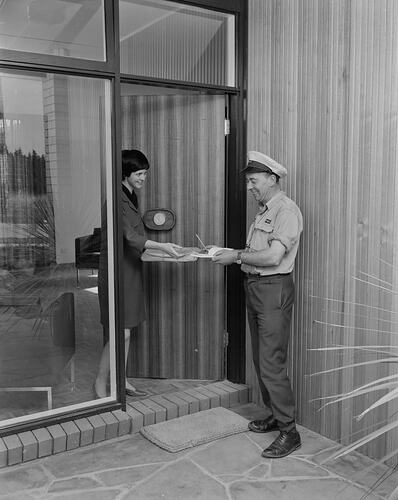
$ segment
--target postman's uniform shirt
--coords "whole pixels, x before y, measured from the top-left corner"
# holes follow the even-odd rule
[[[278,423],[279,429],[288,432],[295,427],[295,401],[287,371],[287,354],[290,331],[290,325],[294,300],[294,284],[291,272],[293,269],[303,225],[302,215],[298,207],[285,193],[280,191],[258,212],[248,234],[246,252],[252,252],[266,249],[277,239],[286,249],[279,266],[251,266],[243,263],[241,268],[247,274],[244,282],[248,320],[250,329],[253,359],[264,404],[264,419],[275,418]]]
[[[285,253],[279,265],[262,267],[245,264],[241,264],[241,270],[249,275],[252,274],[265,276],[277,274],[288,274],[292,271],[299,244],[300,235],[303,229],[303,220],[301,212],[297,205],[280,190],[265,206],[260,208],[249,230],[245,251],[250,252],[262,250],[269,248],[273,240],[278,240],[285,248]]]

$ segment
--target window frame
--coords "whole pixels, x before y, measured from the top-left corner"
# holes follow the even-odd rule
[[[94,398],[90,401],[90,405],[86,407],[73,410],[68,410],[68,406],[59,409],[59,413],[42,417],[35,417],[35,413],[31,415],[31,419],[23,422],[2,427],[0,430],[0,437],[16,433],[34,429],[49,425],[59,424],[66,421],[98,414],[98,408],[102,411],[113,411],[117,409],[121,409],[125,403],[125,396],[124,391],[121,391],[121,377],[119,360],[121,355],[121,348],[125,345],[121,341],[121,335],[115,334],[115,342],[116,380],[116,392],[117,396],[115,401],[93,404]],[[113,103],[115,94],[113,78],[108,74],[101,75],[89,73],[71,72],[67,72],[60,69],[52,71],[38,71],[36,67],[4,64],[0,63],[0,70],[23,71],[34,74],[42,73],[61,74],[67,76],[94,78],[104,81],[108,81],[110,88],[110,93],[111,109],[109,109],[111,118],[110,131],[110,144],[111,150],[109,154],[112,158],[112,167],[115,161],[114,146],[114,127],[115,115],[113,111],[115,105]],[[118,273],[118,262],[122,259],[120,243],[115,245],[115,234],[118,234],[115,226],[119,221],[118,213],[116,209],[117,205],[115,198],[117,191],[116,186],[120,185],[121,179],[120,175],[119,185],[115,179],[115,170],[113,167],[110,173],[112,176],[111,195],[112,201],[112,218],[114,245],[113,259],[114,263],[115,303],[115,332],[118,332],[121,327],[118,319],[121,313],[118,308],[121,301],[117,295],[119,278]]]
[[[58,68],[67,69],[73,71],[79,70],[84,71],[106,72],[110,73],[114,72],[116,59],[115,54],[115,44],[112,2],[104,0],[104,36],[105,60],[95,60],[36,53],[36,52],[19,51],[8,49],[0,49],[0,63],[7,62],[18,65],[22,64],[38,66],[45,68]]]

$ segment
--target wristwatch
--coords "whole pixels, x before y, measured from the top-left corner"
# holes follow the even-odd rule
[[[238,251],[237,255],[236,264],[241,265],[242,263],[241,257],[242,253],[242,251]]]

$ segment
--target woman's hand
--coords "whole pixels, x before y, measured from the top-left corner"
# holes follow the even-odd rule
[[[212,258],[213,259],[211,260],[217,264],[225,265],[224,266],[232,264],[236,262],[238,254],[238,250],[221,250],[215,254]]]
[[[159,243],[159,249],[160,249],[169,255],[173,257],[178,257],[182,255],[179,253],[178,253],[177,249],[182,248],[181,246],[173,243]]]
[[[164,243],[152,240],[147,240],[145,243],[144,248],[149,249],[155,249],[160,250],[164,252],[173,257],[180,257],[182,253],[178,253],[177,249],[183,248],[181,246],[173,243]]]

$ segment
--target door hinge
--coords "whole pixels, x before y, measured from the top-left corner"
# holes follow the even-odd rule
[[[229,135],[230,133],[230,121],[229,119],[225,119],[224,126],[224,130],[225,136]]]
[[[229,342],[229,333],[226,331],[224,331],[224,335],[223,340],[224,348],[228,346]]]

